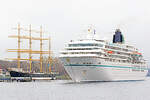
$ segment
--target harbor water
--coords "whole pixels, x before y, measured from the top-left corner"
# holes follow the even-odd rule
[[[0,82],[0,100],[150,100],[150,77],[147,77],[145,81],[136,81],[116,82],[97,82],[77,83],[73,83],[72,81],[62,80],[56,80],[48,82]]]

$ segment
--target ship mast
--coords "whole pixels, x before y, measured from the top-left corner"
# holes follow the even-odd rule
[[[40,28],[40,72],[42,72],[43,68],[42,70],[42,66],[43,62],[42,64],[43,59],[42,52],[42,25]]]
[[[21,61],[29,61],[30,70],[29,71],[31,74],[32,70],[32,62],[35,61],[39,61],[40,63],[40,72],[43,72],[43,54],[47,54],[48,55],[49,65],[50,65],[51,62],[50,61],[51,58],[50,53],[51,53],[50,46],[50,36],[49,38],[45,38],[43,37],[43,33],[42,26],[40,27],[40,31],[35,30],[31,29],[31,25],[29,25],[29,29],[27,29],[20,27],[20,25],[19,23],[17,28],[15,28],[13,29],[17,29],[18,33],[18,35],[12,35],[8,37],[13,38],[17,38],[18,40],[18,49],[8,49],[8,52],[17,52],[17,56],[18,54],[17,58],[6,58],[12,60],[17,60],[18,65],[17,63],[18,68],[20,68],[21,67],[20,62]],[[40,50],[32,50],[32,40],[35,40],[40,41]],[[29,40],[29,49],[21,49],[21,39],[28,40]],[[46,41],[44,40],[48,41],[49,46],[49,50],[45,51],[47,50],[43,50],[43,41]],[[23,53],[25,53],[29,54],[29,58],[28,59],[26,58],[21,58],[21,54]],[[33,59],[32,54],[40,54],[40,59]],[[28,35],[23,36],[20,34],[20,30],[21,31],[29,32],[29,36],[26,36]],[[40,35],[40,37],[32,37],[32,32],[37,33],[41,34]],[[28,65],[27,67],[27,72],[28,70]],[[49,67],[49,69],[51,69],[50,66]]]
[[[29,55],[29,59],[30,71],[31,73],[32,67],[32,58],[31,53],[32,49],[32,45],[31,32],[31,24],[29,27],[29,52],[30,50]],[[28,67],[27,70],[28,72]]]
[[[20,67],[20,41],[21,43],[20,38],[20,23],[18,23],[18,52],[17,50],[18,56],[18,60],[17,58],[18,65],[17,63],[19,69]]]
[[[52,61],[50,60],[52,60],[51,55],[51,41],[49,36],[49,54],[48,63],[49,67],[48,65],[49,69],[50,74],[51,72],[51,65]]]

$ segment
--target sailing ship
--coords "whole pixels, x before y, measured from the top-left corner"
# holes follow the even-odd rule
[[[16,68],[9,68],[8,71],[10,72],[10,76],[15,79],[16,79],[16,80],[21,78],[25,79],[26,78],[30,79],[34,77],[50,77],[55,75],[50,75],[52,74],[51,71],[51,59],[50,42],[50,36],[49,38],[45,38],[43,37],[43,33],[44,33],[42,29],[42,25],[40,28],[40,31],[35,30],[31,29],[31,25],[30,24],[29,29],[26,29],[22,27],[21,28],[19,23],[17,28],[14,28],[18,31],[18,35],[12,35],[8,37],[12,38],[16,38],[18,39],[17,46],[18,44],[18,48],[16,49],[8,49],[8,52],[17,52],[17,58],[8,58],[9,60],[13,60],[17,61],[17,65]],[[33,74],[34,70],[32,70],[32,63],[35,61],[40,63],[40,74],[38,73],[34,73]],[[45,71],[50,73],[44,73],[43,70],[43,54],[49,55],[48,56],[47,62],[46,60],[47,66],[46,66],[48,70],[49,71]],[[32,50],[32,40],[40,41],[40,50]],[[29,48],[27,49],[22,49],[21,46],[21,40],[24,40],[22,39],[30,41],[29,42]],[[21,61],[26,61],[29,66],[27,66],[27,70],[25,72],[21,67]],[[44,50],[43,47],[43,42],[46,41],[44,40],[49,41],[48,45],[49,49],[48,47],[49,50]],[[22,58],[21,55],[23,53],[25,53],[29,55],[29,58]],[[34,59],[32,55],[33,54],[38,54],[40,55],[39,59]],[[34,37],[33,38],[32,33],[38,33],[41,35],[38,37]],[[21,35],[22,31],[28,32],[28,35]],[[53,80],[54,77],[52,77]]]

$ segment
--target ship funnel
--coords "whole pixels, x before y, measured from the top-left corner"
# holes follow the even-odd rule
[[[113,36],[113,43],[124,43],[124,38],[120,29],[116,29],[115,34]]]

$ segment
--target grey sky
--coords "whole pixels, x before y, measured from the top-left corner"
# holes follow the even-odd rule
[[[52,49],[57,57],[60,50],[64,48],[64,43],[69,41],[71,39],[76,39],[82,32],[83,25],[91,24],[95,25],[97,33],[101,36],[106,34],[107,37],[109,32],[111,36],[115,28],[120,27],[125,37],[125,40],[132,44],[141,49],[142,53],[144,53],[145,58],[150,59],[150,53],[149,49],[150,49],[149,43],[150,31],[149,26],[150,28],[150,5],[149,7],[150,1],[148,0],[6,0],[2,0],[0,6],[1,15],[0,24],[1,28],[0,32],[1,36],[0,43],[1,47],[0,52],[0,57],[1,59],[12,56],[6,52],[6,48],[14,48],[13,44],[15,40],[13,39],[8,39],[8,35],[16,33],[10,29],[13,27],[16,27],[17,23],[19,22],[26,27],[30,24],[32,24],[34,28],[39,29],[41,24],[45,30],[51,33],[52,41]]]

